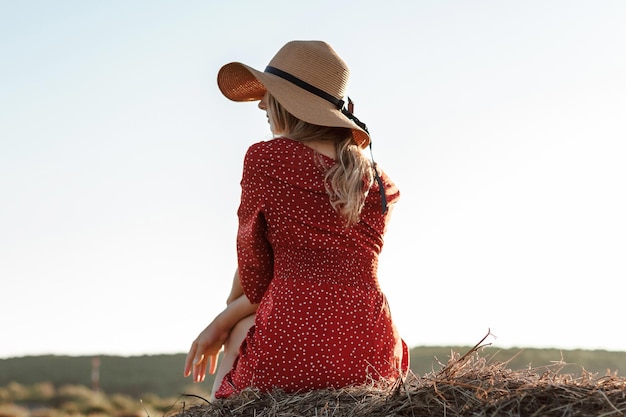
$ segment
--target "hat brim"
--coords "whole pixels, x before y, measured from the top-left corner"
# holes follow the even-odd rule
[[[218,73],[218,86],[223,95],[229,99],[237,102],[256,101],[261,100],[267,91],[292,115],[308,123],[324,126],[351,128],[355,144],[364,149],[370,142],[369,134],[348,118],[330,102],[276,75],[259,71],[247,65],[237,62],[233,62],[223,66]]]

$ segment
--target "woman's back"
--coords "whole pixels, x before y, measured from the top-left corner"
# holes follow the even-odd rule
[[[213,397],[226,397],[251,386],[266,391],[278,388],[289,392],[360,384],[379,379],[395,379],[408,368],[408,351],[394,327],[387,302],[379,287],[377,278],[378,260],[391,207],[400,196],[396,186],[362,153],[371,143],[368,127],[354,115],[354,103],[347,95],[348,67],[331,46],[322,41],[292,41],[284,45],[262,71],[239,62],[231,62],[221,67],[216,78],[220,91],[230,100],[242,102],[257,101],[276,139],[251,145],[244,162],[237,242],[238,266],[225,309],[215,317],[193,342],[185,362],[184,375],[193,374],[195,382],[203,380],[208,366],[214,372],[220,348],[224,350],[215,381]]]
[[[358,224],[348,227],[331,206],[324,185],[324,167],[334,163],[299,142],[283,138],[253,145],[247,153],[244,166],[238,240],[240,279],[246,295],[254,302],[260,302],[254,329],[246,340],[237,365],[218,392],[218,396],[229,396],[232,385],[236,387],[254,386],[261,389],[276,387],[289,391],[365,383],[368,377],[396,378],[402,365],[402,343],[392,323],[387,302],[378,285],[376,272],[378,256],[382,247],[386,215],[382,214],[376,184],[370,192]],[[394,185],[384,177],[389,202],[393,202],[400,195]]]
[[[335,163],[299,142],[283,137],[251,146],[246,155],[242,183],[242,199],[239,211],[240,225],[238,241],[240,275],[245,289],[249,274],[246,267],[250,265],[256,288],[250,288],[249,293],[256,293],[252,300],[260,301],[263,289],[275,275],[289,274],[287,267],[297,268],[297,276],[311,276],[315,274],[318,279],[344,279],[352,285],[357,285],[356,278],[365,279],[361,284],[375,284],[377,260],[383,244],[383,236],[390,213],[382,214],[377,183],[372,186],[362,210],[360,222],[348,227],[331,206],[324,185],[324,169]],[[387,199],[391,205],[399,196],[399,191],[385,175],[384,180]],[[316,263],[324,264],[322,275],[317,272]],[[272,257],[276,265],[270,269],[268,262]],[[264,247],[266,238],[271,246],[271,251]]]

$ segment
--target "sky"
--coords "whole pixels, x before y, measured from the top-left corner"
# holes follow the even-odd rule
[[[543,0],[518,2],[496,0],[456,1],[212,1],[117,0],[99,1],[0,1],[0,318],[0,358],[34,355],[136,355],[186,352],[194,338],[224,306],[236,264],[235,241],[243,153],[253,143],[271,138],[265,116],[253,103],[230,103],[217,90],[216,73],[222,65],[237,60],[262,70],[282,45],[296,38],[328,41],[352,69],[349,89],[357,115],[371,130],[375,159],[400,188],[402,196],[394,211],[380,259],[379,278],[401,335],[410,346],[471,346],[491,331],[488,342],[500,347],[626,350],[626,340],[619,324],[624,312],[621,284],[626,276],[626,53],[626,1]]]

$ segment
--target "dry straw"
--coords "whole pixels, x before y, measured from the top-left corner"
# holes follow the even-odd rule
[[[382,387],[375,385],[337,389],[330,389],[294,394],[288,394],[278,391],[263,393],[250,389],[230,398],[188,408],[183,407],[177,412],[177,417],[220,417],[225,416],[286,417],[409,416],[413,417],[426,416],[464,417],[499,416],[548,417],[585,416],[608,417],[626,416],[626,379],[610,374],[599,376],[583,371],[580,377],[560,373],[566,363],[561,361],[545,367],[514,371],[507,368],[508,362],[498,362],[481,356],[484,339],[462,357],[454,351],[446,364],[441,364],[441,370],[421,376],[411,375],[391,386]]]

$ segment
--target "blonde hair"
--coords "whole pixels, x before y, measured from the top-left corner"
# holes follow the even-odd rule
[[[354,141],[351,129],[340,127],[330,127],[311,124],[297,118],[288,112],[269,93],[267,103],[269,113],[275,132],[304,143],[308,141],[321,140],[334,142],[337,156],[335,164],[329,168],[320,156],[319,162],[325,173],[325,186],[332,206],[341,216],[348,226],[358,223],[368,192],[374,181],[374,174],[372,164],[363,154],[361,150]]]

